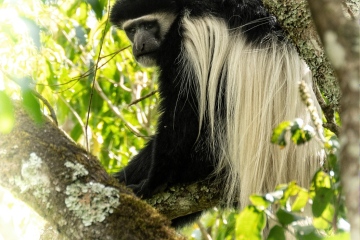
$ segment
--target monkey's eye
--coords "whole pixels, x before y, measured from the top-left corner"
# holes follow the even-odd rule
[[[134,27],[130,27],[132,28],[126,28],[125,31],[127,35],[134,35],[136,32],[136,28]]]
[[[154,27],[154,23],[148,22],[150,23],[146,23],[145,25],[145,29],[148,30]]]

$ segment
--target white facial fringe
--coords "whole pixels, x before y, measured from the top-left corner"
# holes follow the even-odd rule
[[[124,29],[134,23],[144,21],[157,21],[162,24],[160,24],[160,38],[161,42],[163,40],[166,33],[168,32],[171,25],[176,17],[176,15],[172,13],[164,12],[157,12],[159,13],[154,13],[142,16],[138,18],[128,20],[123,23],[121,27]]]
[[[322,155],[321,146],[314,140],[302,146],[295,146],[291,142],[284,150],[270,143],[272,131],[281,121],[302,118],[306,124],[311,122],[305,106],[300,99],[298,88],[298,81],[305,80],[311,87],[312,83],[311,74],[294,49],[285,44],[278,43],[269,36],[266,40],[265,47],[259,49],[246,43],[241,30],[228,30],[226,24],[222,19],[211,17],[192,18],[186,15],[183,19],[184,39],[182,53],[182,62],[185,73],[183,88],[185,92],[189,81],[196,81],[196,88],[200,123],[201,127],[205,118],[210,122],[209,130],[211,137],[210,146],[218,159],[215,175],[226,170],[225,199],[229,205],[235,200],[239,202],[240,206],[246,206],[249,202],[249,195],[256,193],[265,193],[273,191],[276,185],[296,180],[299,185],[307,187],[315,171],[319,168]],[[226,93],[223,102],[226,106],[225,118],[220,119],[216,109],[221,109],[221,99],[217,98],[219,86]],[[312,92],[312,98],[319,108],[316,98]]]

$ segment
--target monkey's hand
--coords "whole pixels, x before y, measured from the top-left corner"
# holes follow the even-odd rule
[[[146,179],[137,184],[132,184],[127,186],[127,187],[132,189],[133,191],[138,197],[146,199],[152,196],[152,191],[149,189],[148,184],[148,179]]]

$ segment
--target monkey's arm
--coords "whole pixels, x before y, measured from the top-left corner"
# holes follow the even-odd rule
[[[188,107],[183,110],[179,106],[179,110],[176,114],[171,110],[165,111],[159,120],[157,136],[152,140],[151,166],[146,169],[148,173],[147,179],[136,186],[131,186],[137,195],[146,198],[152,195],[162,188],[176,184],[194,182],[200,179],[206,178],[214,169],[212,156],[207,151],[205,145],[206,133],[201,133],[199,137],[198,123],[194,111]],[[188,102],[183,104],[189,104]]]
[[[154,139],[151,139],[147,144],[129,163],[123,170],[119,172],[114,175],[119,181],[119,182],[123,182],[127,185],[135,185],[140,183],[148,178],[149,168],[150,170],[152,159],[153,145]]]

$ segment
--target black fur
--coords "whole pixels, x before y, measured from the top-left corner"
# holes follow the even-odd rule
[[[178,15],[161,46],[161,50],[156,57],[159,68],[159,91],[161,98],[160,109],[162,113],[158,120],[156,133],[141,152],[131,160],[128,166],[116,175],[119,180],[132,188],[137,195],[146,198],[150,197],[160,188],[180,183],[187,183],[206,178],[212,173],[216,164],[216,160],[206,144],[209,136],[205,126],[199,131],[199,123],[196,98],[193,86],[189,86],[188,94],[181,94],[181,82],[182,70],[179,59],[182,37],[181,20],[187,10],[190,10],[191,16],[204,16],[209,14],[226,19],[229,29],[237,28],[247,24],[243,29],[248,41],[259,44],[263,38],[269,34],[275,34],[281,36],[281,31],[274,19],[266,11],[259,0],[181,0],[174,1],[158,0],[117,0],[111,12],[111,21],[118,26],[125,20],[136,18],[146,14],[164,11],[171,11]],[[174,225],[181,225],[188,220],[183,218],[173,221]],[[263,19],[261,24],[254,22],[259,19]]]
[[[116,1],[112,8],[111,12],[110,21],[115,25],[121,27],[124,20],[134,19],[148,14],[162,11],[165,12],[177,12],[177,6],[174,0],[153,0],[149,1],[139,0],[124,0],[126,1],[119,0],[121,1]]]

